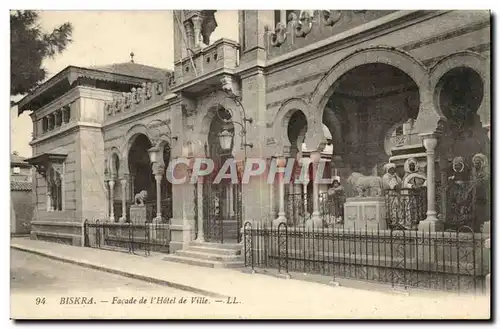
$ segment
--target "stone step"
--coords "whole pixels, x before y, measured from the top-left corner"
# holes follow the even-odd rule
[[[206,242],[192,241],[190,246],[201,246],[213,248],[224,249],[237,250],[241,250],[241,249],[243,245],[239,243],[220,243]]]
[[[195,252],[208,253],[218,255],[237,255],[241,254],[241,248],[237,250],[235,249],[231,249],[221,248],[206,246],[199,246],[193,245],[189,247],[189,250],[191,250]]]
[[[168,261],[176,262],[190,265],[206,267],[215,268],[236,268],[245,266],[243,261],[235,261],[227,262],[207,260],[200,259],[196,258],[182,256],[175,254],[171,254],[173,255],[168,255],[163,258],[163,260]]]
[[[208,252],[202,252],[194,250],[188,249],[190,250],[180,250],[175,253],[177,255],[185,257],[192,258],[217,261],[228,262],[240,261],[242,256],[234,254],[220,254]]]

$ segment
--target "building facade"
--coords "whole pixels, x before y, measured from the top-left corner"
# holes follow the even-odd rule
[[[210,157],[218,167],[228,158],[234,158],[240,171],[248,158],[258,158],[280,165],[280,159],[308,158],[314,172],[319,158],[327,159],[330,172],[345,183],[353,172],[380,176],[386,163],[394,163],[407,183],[417,178],[426,186],[426,214],[420,223],[440,231],[450,203],[447,193],[439,189],[453,177],[462,175],[465,180],[485,169],[490,155],[490,13],[485,11],[383,11],[355,10],[239,11],[239,40],[220,39],[210,43],[210,36],[217,27],[216,11],[174,11],[174,72],[128,63],[93,69],[68,67],[20,102],[20,111],[31,110],[34,127],[33,156],[29,161],[38,169],[33,180],[38,214],[32,226],[32,237],[65,239],[76,245],[82,245],[82,222],[86,220],[130,221],[130,208],[137,194],[147,190],[148,220],[170,223],[170,252],[187,248],[194,241],[237,243],[241,241],[240,228],[245,221],[277,223],[291,219],[289,195],[309,195],[307,220],[321,225],[320,194],[324,187],[312,182],[303,185],[267,182],[267,178],[252,177],[248,184],[210,184],[210,178],[191,184],[169,184],[167,166],[173,159]],[[233,138],[225,148],[221,136],[226,132]],[[188,176],[192,168],[185,168]]]
[[[11,234],[28,234],[30,231],[30,223],[32,219],[34,207],[33,205],[32,180],[32,168],[30,164],[24,161],[26,160],[15,152],[11,156],[11,172],[10,187],[11,195],[10,230]]]

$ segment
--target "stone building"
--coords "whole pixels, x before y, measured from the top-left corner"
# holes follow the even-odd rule
[[[148,191],[149,219],[171,222],[170,252],[188,248],[193,239],[215,242],[236,243],[241,240],[239,229],[244,221],[271,222],[277,218],[287,220],[288,208],[285,198],[291,191],[312,194],[311,220],[318,220],[319,185],[311,183],[303,188],[280,183],[268,184],[266,179],[256,177],[244,185],[198,183],[174,185],[168,183],[165,172],[169,162],[178,158],[210,157],[218,164],[232,156],[241,165],[249,157],[265,159],[270,162],[274,159],[308,157],[315,168],[320,157],[327,157],[331,168],[345,181],[352,172],[381,175],[384,163],[394,162],[403,175],[406,167],[425,181],[427,197],[426,225],[438,230],[438,210],[445,214],[446,195],[440,197],[439,183],[448,180],[457,161],[467,169],[462,175],[473,175],[473,157],[479,153],[489,158],[490,102],[490,13],[485,11],[426,11],[314,10],[239,11],[239,40],[218,39],[210,43],[210,35],[217,28],[216,11],[174,11],[174,72],[127,63],[101,68],[68,67],[18,103],[20,111],[31,110],[34,128],[33,157],[29,161],[38,169],[34,181],[39,217],[33,223],[33,235],[42,238],[56,235],[81,244],[81,226],[84,219],[108,219],[112,221],[126,221],[133,196],[143,190]],[[232,136],[226,146],[222,136]]]
[[[29,233],[34,207],[33,204],[33,198],[31,178],[32,178],[32,170],[31,165],[25,162],[25,158],[20,156],[15,151],[11,156],[11,170],[10,189],[11,207],[10,216],[11,220],[10,225],[10,230],[11,234],[25,234]]]

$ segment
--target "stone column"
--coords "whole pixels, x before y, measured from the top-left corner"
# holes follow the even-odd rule
[[[109,180],[108,185],[109,183],[110,195],[110,221],[113,222],[115,221],[114,212],[114,191],[115,181],[113,178]]]
[[[284,222],[286,223],[285,202],[285,185],[284,183],[285,173],[280,171],[279,173],[278,171],[279,189],[279,194],[278,196],[279,200],[279,204],[278,217],[275,222],[276,225],[279,225],[279,223]],[[280,170],[285,167],[286,167],[286,158],[283,157],[278,159],[278,166]]]
[[[126,201],[127,197],[126,196],[128,182],[128,178],[129,177],[125,176],[120,180],[122,191],[122,216],[119,220],[120,223],[125,223],[126,221],[127,215],[126,217],[127,212],[126,205]]]
[[[423,138],[423,144],[426,150],[427,160],[427,214],[426,212],[427,218],[419,223],[419,230],[432,231],[438,231],[443,229],[442,225],[443,223],[439,222],[436,216],[436,210],[435,205],[436,205],[435,182],[435,150],[437,143],[437,136],[434,134],[420,134]]]
[[[235,201],[234,194],[234,187],[232,183],[230,183],[228,188],[229,198],[229,216],[230,220],[233,220],[235,216],[234,209],[234,199]]]
[[[53,204],[52,187],[52,183],[49,181],[47,185],[47,211],[49,211],[49,212],[54,210],[53,208]]]
[[[274,180],[272,184],[269,184],[270,192],[270,219],[272,220],[276,219],[276,213],[275,204],[274,193],[275,187]]]
[[[316,151],[311,153],[312,167],[312,177],[310,178],[313,182],[313,196],[312,194],[313,201],[313,211],[310,219],[306,223],[306,227],[309,228],[315,227],[316,228],[322,228],[322,219],[320,215],[319,206],[319,187],[317,175],[319,161],[320,159],[320,155],[318,151]]]
[[[186,34],[187,42],[187,47],[192,48],[194,45],[194,38],[193,25],[192,21],[191,21],[187,20],[189,21],[184,22],[184,26]]]
[[[281,10],[280,13],[280,23],[284,24],[285,26],[287,25],[287,21],[286,10]]]
[[[109,183],[108,185],[109,179],[107,178],[104,180],[105,192],[106,205],[105,214],[106,218],[108,218],[110,214],[110,206],[109,189]]]
[[[134,201],[134,193],[135,185],[134,187],[135,178],[135,174],[129,174],[129,185],[130,183],[129,192],[129,200]]]
[[[204,238],[203,217],[203,184],[203,177],[198,177],[197,182],[197,214],[198,212],[197,221],[197,237],[196,241],[199,242],[204,242]]]
[[[162,164],[153,164],[153,172],[155,176],[156,186],[157,208],[157,212],[156,216],[153,220],[154,222],[159,223],[162,221],[161,206],[161,183],[165,170],[165,166]]]
[[[316,178],[318,167],[318,163],[313,163],[313,208],[312,219],[316,221],[320,220],[319,203],[319,185]]]
[[[191,19],[193,24],[194,36],[194,46],[195,48],[201,46],[201,27],[203,19],[199,16],[193,16]]]

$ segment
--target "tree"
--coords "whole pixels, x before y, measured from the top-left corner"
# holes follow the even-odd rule
[[[43,31],[38,23],[39,17],[38,12],[29,10],[19,11],[12,11],[10,15],[11,31],[11,96],[14,96],[27,93],[39,85],[46,78],[47,72],[42,66],[42,61],[46,58],[54,58],[56,54],[62,53],[66,48],[68,44],[72,42],[71,37],[73,28],[71,23],[67,22],[54,29],[50,34]]]

